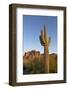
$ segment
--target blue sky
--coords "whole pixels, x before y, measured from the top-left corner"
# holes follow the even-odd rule
[[[40,33],[41,29],[45,28],[44,27],[44,23],[47,27],[48,29],[48,36],[51,37],[51,42],[49,46],[49,53],[57,53],[57,17],[55,16],[36,16],[24,15],[23,17],[24,29],[23,27],[24,33],[24,41],[23,42],[24,46],[24,50],[23,48],[24,52],[26,52],[32,50],[37,50],[41,52],[42,54],[44,51],[44,50],[43,46],[41,46],[39,38]]]

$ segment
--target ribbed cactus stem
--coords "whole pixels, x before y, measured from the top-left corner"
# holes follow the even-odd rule
[[[49,47],[50,39],[47,34],[47,29],[44,24],[44,31],[41,31],[40,40],[41,44],[44,48],[44,69],[45,73],[49,73]]]
[[[49,73],[49,56],[48,47],[46,46],[44,46],[44,67],[45,73]]]

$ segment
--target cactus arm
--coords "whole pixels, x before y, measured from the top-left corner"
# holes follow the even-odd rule
[[[45,43],[43,41],[41,36],[39,37],[41,45],[44,46]]]
[[[43,42],[44,44],[45,42],[44,33],[41,29],[41,38]]]
[[[51,42],[51,37],[49,37],[48,42],[49,45]]]

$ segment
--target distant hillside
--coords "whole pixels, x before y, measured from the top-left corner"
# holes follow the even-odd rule
[[[33,51],[26,52],[23,57],[23,74],[31,74],[44,73],[44,61],[43,63],[44,59],[44,54],[42,54],[38,51],[32,50]],[[57,73],[57,54],[53,53],[51,54],[49,54],[49,68],[50,66],[49,70],[50,68],[49,73]]]

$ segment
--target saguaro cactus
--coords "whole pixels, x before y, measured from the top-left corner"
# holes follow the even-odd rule
[[[40,40],[41,44],[44,48],[44,69],[45,73],[49,73],[49,49],[50,37],[48,37],[47,32],[47,26],[46,28],[44,24],[44,30],[41,30]]]

